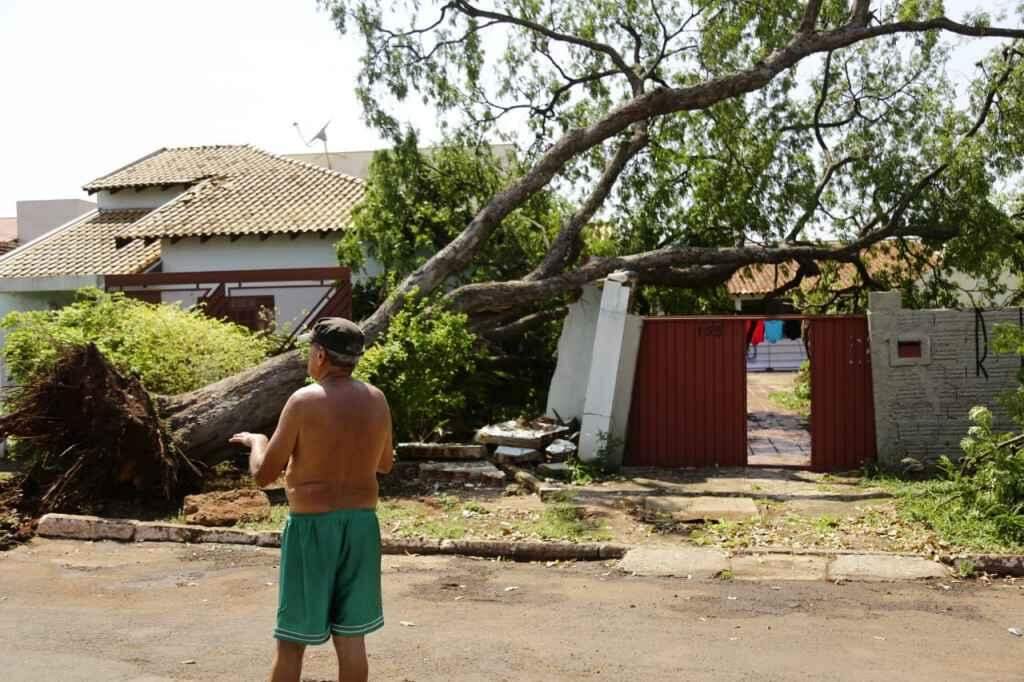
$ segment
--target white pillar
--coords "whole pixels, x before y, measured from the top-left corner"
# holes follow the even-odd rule
[[[639,341],[641,320],[628,314],[632,293],[631,274],[620,272],[611,275],[605,280],[592,354],[585,398],[580,439],[579,456],[584,461],[594,461],[603,450],[609,465],[616,467],[621,464],[622,451],[621,446],[625,439],[634,372]]]

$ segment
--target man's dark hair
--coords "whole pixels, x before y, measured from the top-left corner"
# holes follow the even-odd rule
[[[321,345],[321,347],[324,351],[329,364],[339,369],[347,370],[350,372],[354,370],[359,360],[358,356],[345,355],[326,348]]]

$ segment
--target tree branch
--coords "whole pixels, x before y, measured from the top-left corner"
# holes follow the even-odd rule
[[[799,34],[812,34],[815,30],[818,18],[821,10],[822,0],[810,0],[807,4],[801,22],[799,29]]]
[[[573,35],[556,31],[536,22],[509,14],[482,9],[474,6],[465,0],[453,0],[451,4],[457,10],[470,17],[491,19],[504,23],[516,25],[553,40],[579,46],[607,55],[614,65],[630,80],[635,92],[640,90],[640,83],[639,78],[635,72],[626,62],[622,55],[614,48],[607,44]]]
[[[597,183],[581,206],[565,223],[542,261],[525,279],[530,280],[544,279],[562,271],[571,264],[578,249],[573,247],[579,240],[581,232],[604,202],[630,160],[646,146],[650,139],[645,126],[639,127],[631,137],[620,144],[614,156],[610,159]]]
[[[527,331],[548,322],[563,318],[567,311],[567,306],[560,306],[553,309],[540,311],[520,318],[510,323],[488,330],[481,330],[481,334],[489,340],[498,341],[517,338]]]
[[[800,217],[789,234],[785,238],[785,242],[793,242],[798,238],[820,204],[821,197],[828,184],[836,172],[843,166],[857,159],[851,156],[830,164],[816,188],[811,204],[808,208]]]
[[[1024,29],[978,26],[970,26],[942,17],[923,21],[898,22],[867,27],[844,27],[830,32],[797,35],[788,44],[748,69],[686,87],[654,89],[623,103],[589,126],[568,131],[541,156],[531,170],[489,201],[459,235],[403,281],[392,296],[364,322],[364,330],[370,343],[384,330],[392,317],[402,306],[407,295],[414,291],[428,294],[453,273],[465,268],[502,219],[550,182],[571,159],[623,131],[635,123],[672,113],[706,109],[719,102],[741,96],[764,87],[780,73],[790,68],[809,55],[836,50],[866,40],[886,35],[943,30],[965,36],[1024,38]],[[524,285],[538,287],[543,282],[531,282]],[[552,32],[544,27],[538,27],[542,34]],[[576,40],[586,46],[587,41]]]
[[[830,150],[824,140],[821,130],[820,115],[827,99],[830,85],[831,65],[833,52],[831,51],[826,54],[821,94],[813,115],[813,127],[816,138],[823,152],[828,155]]]

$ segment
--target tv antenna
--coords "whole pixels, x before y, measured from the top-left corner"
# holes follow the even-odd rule
[[[327,121],[314,136],[307,141],[301,130],[298,122],[293,122],[293,126],[305,146],[309,148],[315,140],[320,140],[322,143],[325,162],[328,169],[333,170],[327,146],[327,131],[330,121]]]

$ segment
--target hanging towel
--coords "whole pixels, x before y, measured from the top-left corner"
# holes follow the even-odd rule
[[[801,338],[801,322],[798,320],[785,320],[783,327],[783,334],[786,339],[797,340]]]
[[[773,344],[779,342],[783,337],[783,322],[780,320],[769,320],[764,323],[764,335],[765,341]]]
[[[757,320],[754,324],[753,333],[751,337],[751,345],[756,346],[763,342],[765,338],[765,326],[763,320]]]

